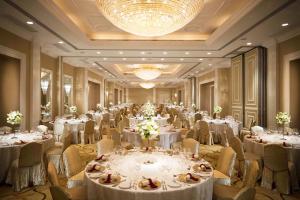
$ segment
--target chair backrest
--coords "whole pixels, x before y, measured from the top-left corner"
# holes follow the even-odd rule
[[[121,145],[121,139],[120,132],[115,128],[110,128],[110,134],[112,138],[114,145],[117,146]]]
[[[228,142],[231,138],[235,137],[233,130],[231,127],[227,126],[226,131],[226,135]]]
[[[241,141],[238,137],[233,137],[229,139],[229,145],[236,153],[237,154],[236,157],[239,161],[243,161],[245,160],[245,156],[243,148],[243,145]]]
[[[246,166],[246,172],[243,178],[243,187],[247,187],[245,186],[251,187],[255,187],[256,183],[259,173],[259,166],[257,161],[256,160],[252,160],[250,161],[246,161],[249,162]]]
[[[209,126],[207,122],[203,120],[199,120],[201,121],[198,121],[199,125],[200,133],[202,135],[209,135]]]
[[[50,192],[53,200],[71,200],[71,198],[67,192],[61,187],[57,186],[51,186],[50,188]]]
[[[93,119],[93,115],[90,113],[86,113],[85,116],[89,119]]]
[[[230,147],[225,147],[221,150],[217,163],[216,170],[217,170],[230,177],[231,177],[235,162],[236,156],[236,154],[234,150]]]
[[[194,117],[194,122],[199,121],[197,120],[202,120],[202,115],[200,113],[196,113]]]
[[[18,165],[20,168],[33,166],[41,163],[42,155],[42,144],[34,142],[26,144],[22,148],[21,146],[19,160],[19,165]]]
[[[104,154],[112,152],[114,148],[114,141],[111,139],[103,139],[98,142],[97,143],[97,154],[98,156]]]
[[[129,127],[130,125],[129,126],[130,122],[129,124],[129,118],[127,116],[123,116],[123,123],[124,127]]]
[[[54,134],[57,135],[62,135],[64,131],[64,123],[61,122],[60,119],[56,119],[58,120],[55,120],[54,125]]]
[[[266,145],[264,148],[264,159],[263,157],[264,162],[264,166],[274,171],[280,171],[287,170],[288,168],[288,159],[287,152],[285,148],[279,145],[273,144],[269,144],[271,145]]]
[[[122,133],[125,127],[124,125],[124,121],[122,120],[120,120],[117,126],[117,128],[120,134],[121,133]]]
[[[66,176],[69,178],[79,173],[82,169],[82,161],[79,152],[77,148],[73,146],[69,146],[63,153],[63,161],[65,166]]]
[[[37,127],[37,131],[45,133],[49,132],[48,131],[48,127],[44,125],[38,125]]]
[[[59,183],[58,174],[57,176],[57,171],[53,163],[51,161],[48,163],[48,167],[47,169],[48,173],[48,177],[49,181],[50,182],[52,186],[57,186],[61,185]]]
[[[183,143],[183,148],[186,149],[187,149],[192,153],[198,153],[199,147],[199,142],[195,140],[192,138],[186,138],[188,139],[184,139],[182,145]]]
[[[12,128],[7,126],[2,126],[4,127],[0,127],[0,131],[2,131],[6,133],[11,133],[12,132]]]
[[[72,143],[72,134],[70,132],[66,131],[65,132],[62,137],[61,140],[63,144],[62,149],[64,152]],[[67,130],[66,128],[65,130]]]
[[[255,195],[256,191],[255,188],[249,187],[245,187],[241,189],[236,195],[233,199],[234,200],[253,200],[255,199]]]
[[[177,116],[176,115],[173,123],[173,125],[174,127],[180,129],[178,128],[182,128],[182,120]]]
[[[102,122],[105,123],[109,123],[110,118],[110,114],[109,113],[105,113],[104,115],[103,113],[103,117]]]
[[[94,133],[94,128],[95,122],[93,120],[90,120],[86,121],[84,130],[84,134],[86,135],[90,135]]]

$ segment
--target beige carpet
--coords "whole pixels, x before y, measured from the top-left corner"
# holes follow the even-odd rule
[[[29,188],[24,189],[20,192],[14,192],[10,186],[6,185],[0,185],[0,199],[3,200],[52,200],[51,195],[49,189],[49,185],[47,184],[44,186],[40,186]],[[212,146],[201,145],[201,156],[205,159],[212,163],[213,166],[215,166],[220,152],[221,146],[216,145]],[[96,157],[96,145],[73,145],[78,148],[80,153],[83,164],[84,165]],[[256,189],[257,193],[256,200],[283,200],[280,196],[276,191],[272,191],[264,189],[258,186]],[[284,200],[300,200],[300,191],[292,195],[287,196],[283,196]],[[60,181],[62,185],[66,184],[66,177],[60,177]]]

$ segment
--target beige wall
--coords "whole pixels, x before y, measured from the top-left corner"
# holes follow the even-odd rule
[[[5,126],[7,125],[6,121],[7,113],[14,110],[20,110],[20,60],[6,56],[0,54],[0,95],[1,99],[0,108],[0,128],[1,126]]]
[[[290,126],[294,128],[300,129],[300,59],[298,59],[296,60],[291,62],[290,74],[290,95],[291,93],[290,100],[290,110],[291,118],[292,118]]]
[[[143,104],[149,101],[152,102],[153,102],[153,89],[134,88],[133,88],[129,88],[128,91],[128,102],[131,103],[139,104]]]
[[[100,84],[95,83],[91,81],[88,81],[88,110],[96,110],[96,107],[97,105],[100,101]]]
[[[25,54],[26,60],[26,71],[29,71],[30,67],[31,55],[31,42],[17,36],[1,28],[0,29],[0,45],[1,45],[24,54]],[[28,91],[28,94],[26,91],[26,107],[27,113],[23,113],[24,117],[28,118],[29,119],[30,115],[30,96]],[[26,86],[28,90],[29,91],[30,91],[30,77],[29,73],[27,73],[26,82]],[[30,125],[30,121],[31,120],[26,120],[26,124],[25,125],[28,129]]]

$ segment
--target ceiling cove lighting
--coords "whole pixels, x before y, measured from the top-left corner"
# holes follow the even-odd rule
[[[117,0],[119,1],[111,0],[96,0],[97,5],[99,9],[106,18],[113,24],[117,27],[125,31],[135,35],[142,36],[150,37],[159,36],[165,35],[176,31],[183,27],[193,20],[199,13],[203,7],[204,3],[204,0],[133,0]]]
[[[27,21],[26,23],[29,25],[33,25],[35,23],[32,21]]]
[[[281,26],[284,27],[288,26],[290,24],[286,23],[282,23]]]
[[[161,71],[161,70],[155,67],[149,66],[145,66],[147,67],[138,68],[134,70],[134,72],[135,76],[136,76],[141,79],[146,80],[151,80],[155,79],[160,76],[162,72]]]
[[[151,88],[155,87],[155,83],[149,82],[143,82],[138,84],[143,88],[147,89],[151,89]]]

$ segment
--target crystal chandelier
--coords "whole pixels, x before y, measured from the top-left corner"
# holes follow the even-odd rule
[[[161,70],[157,68],[149,66],[150,67],[145,67],[139,68],[135,70],[134,69],[134,74],[139,78],[143,79],[144,80],[152,80],[160,76],[161,74]]]
[[[46,94],[49,86],[49,81],[47,80],[41,80],[41,88],[44,95]]]
[[[68,97],[70,95],[71,91],[71,84],[65,84],[64,87],[65,91]]]
[[[127,32],[140,36],[149,36],[147,37],[160,36],[165,35],[173,32],[183,27],[194,19],[198,14],[202,8],[205,0],[96,0],[97,5],[100,10],[105,17],[113,24],[119,28]]]
[[[153,88],[154,86],[155,88],[155,83],[149,82],[143,82],[139,84],[142,88],[149,89]]]

